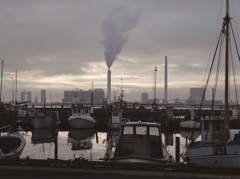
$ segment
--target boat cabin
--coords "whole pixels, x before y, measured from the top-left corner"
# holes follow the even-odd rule
[[[216,116],[212,118],[211,117],[209,118],[206,117],[201,119],[201,130],[202,142],[205,143],[214,143],[223,142],[224,140],[224,119],[220,117]]]
[[[118,110],[113,110],[112,113],[111,120],[110,118],[110,123],[117,124],[121,124],[122,122],[122,110],[120,109]]]
[[[163,154],[160,124],[154,123],[155,124],[144,122],[128,122],[123,124],[122,125],[122,129],[121,127],[120,135],[117,141],[116,147],[114,155],[115,158],[122,157],[136,157],[153,158],[158,159],[163,158]]]
[[[90,116],[91,114],[91,108],[87,107],[73,107],[72,110],[72,116]]]

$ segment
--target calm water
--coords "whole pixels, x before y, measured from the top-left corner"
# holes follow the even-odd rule
[[[106,153],[108,145],[108,139],[115,140],[118,135],[118,131],[108,132],[98,132],[91,130],[80,130],[60,131],[56,134],[50,129],[38,129],[33,131],[23,132],[22,133],[26,141],[26,145],[20,158],[41,159],[49,159],[47,158],[53,159],[57,158],[63,160],[72,160],[76,158],[82,157],[86,159],[94,161],[98,161],[103,159]],[[180,136],[180,154],[184,149],[185,143],[185,139],[178,134],[170,134],[169,138],[173,145],[168,145],[167,147],[170,154],[175,157],[175,138]]]

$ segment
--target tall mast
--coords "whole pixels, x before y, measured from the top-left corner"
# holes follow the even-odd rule
[[[2,97],[1,99],[2,93],[2,85],[3,71],[3,65],[4,61],[2,59],[2,63],[1,74],[1,82],[0,95],[0,103],[2,99]]]
[[[228,52],[229,48],[229,24],[230,20],[229,13],[229,0],[226,0],[226,17],[224,18],[225,28],[226,35],[225,54],[225,104],[224,108],[225,112],[224,119],[224,124],[225,142],[227,142],[229,134],[228,127],[229,122],[228,119],[228,97],[229,79],[229,74],[228,76],[229,66],[228,60],[229,54]]]

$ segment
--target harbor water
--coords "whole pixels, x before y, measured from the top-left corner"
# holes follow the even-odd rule
[[[110,138],[113,142],[118,136],[118,131],[98,132],[100,131],[91,131],[83,129],[64,131],[53,132],[52,129],[36,129],[32,131],[22,131],[21,133],[26,141],[26,145],[24,149],[20,158],[25,159],[55,159],[66,160],[83,159],[91,161],[99,161],[103,160],[106,154],[108,148],[109,140]],[[175,141],[176,137],[180,137],[180,154],[184,149],[186,139],[179,134],[172,134],[164,135],[163,133],[163,141],[167,137],[171,144],[166,146],[170,154],[175,158]],[[112,150],[114,153],[114,146]]]

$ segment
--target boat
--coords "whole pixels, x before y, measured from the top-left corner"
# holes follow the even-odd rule
[[[190,120],[185,121],[181,122],[180,123],[180,129],[184,131],[195,130],[200,130],[200,122],[196,121],[194,118],[195,114],[194,116],[194,110],[193,106],[190,110],[190,115],[191,113],[190,117],[191,116]]]
[[[116,147],[113,156],[109,158],[109,161],[116,162],[144,163],[151,164],[167,164],[174,163],[173,157],[168,153],[167,149],[162,140],[161,126],[159,123],[151,122],[144,122],[138,121],[140,122],[128,122],[122,125],[119,136],[116,142]]]
[[[113,109],[111,114],[111,118],[109,120],[108,124],[108,128],[113,129],[120,129],[121,127],[121,125],[123,121],[122,112],[124,112],[120,109]]]
[[[49,128],[57,128],[59,123],[58,112],[56,111],[50,111],[40,110],[35,113],[35,114],[32,118],[32,125],[34,129]]]
[[[120,95],[118,99],[119,100],[116,100],[116,96],[114,96],[115,101],[113,107],[111,114],[111,117],[108,122],[108,128],[111,129],[115,129],[119,130],[121,128],[121,124],[127,122],[131,121],[130,120],[125,118],[123,118],[123,109],[124,107],[122,106],[126,106],[126,101],[123,100],[124,94],[124,90],[122,88],[122,77],[121,79],[121,90]]]
[[[81,105],[77,105],[72,107],[72,114],[68,119],[68,123],[70,128],[94,128],[96,124],[96,120],[91,116],[91,108],[89,107],[85,107]]]
[[[22,135],[18,132],[7,132],[7,134],[0,136],[0,159],[17,158],[19,158],[21,155],[24,148],[26,144],[26,142]],[[1,128],[0,129],[2,129],[6,127],[12,127],[10,126],[5,126]]]
[[[209,116],[205,116],[202,114],[200,114],[201,124],[201,139],[199,140],[192,139],[186,147],[186,149],[182,156],[184,162],[189,165],[205,166],[210,167],[232,167],[230,168],[240,167],[240,133],[235,133],[233,137],[230,138],[230,134],[229,123],[231,117],[229,111],[229,74],[229,64],[231,55],[229,51],[230,45],[230,32],[234,33],[233,32],[229,10],[229,0],[226,0],[226,15],[223,19],[223,24],[221,29],[213,59],[214,60],[217,54],[222,54],[220,51],[225,39],[225,76],[224,74],[225,79],[224,84],[225,88],[224,93],[224,111],[222,115],[218,116],[213,114]],[[213,67],[213,60],[212,63],[205,87],[203,96],[206,94],[206,87],[207,87],[211,72]],[[216,92],[216,87],[217,81],[215,81],[215,88],[212,89],[213,93],[212,106],[212,112],[214,105],[214,99]],[[236,45],[235,37],[233,34],[233,41],[235,44],[236,50],[239,55],[238,49]],[[203,97],[202,98],[200,106],[200,112],[203,99]],[[218,69],[217,74],[216,78],[218,78]],[[238,54],[238,61],[240,59]]]

